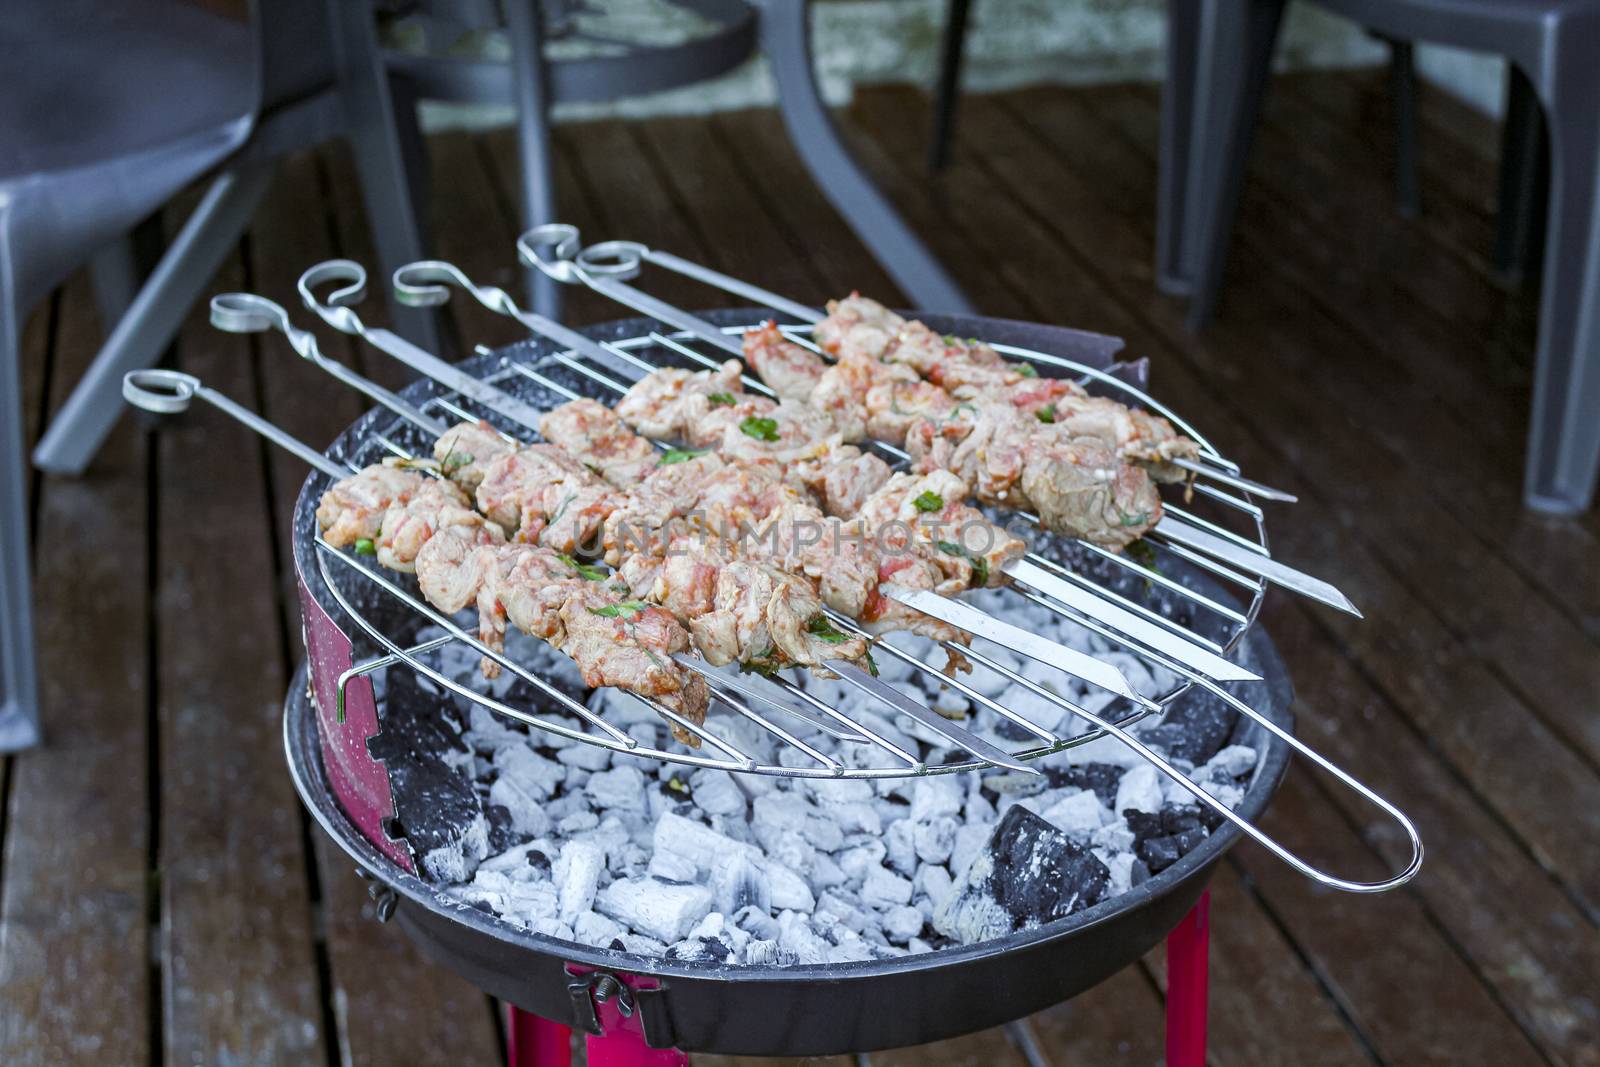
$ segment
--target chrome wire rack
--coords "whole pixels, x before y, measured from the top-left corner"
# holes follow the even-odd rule
[[[541,413],[578,396],[612,401],[635,380],[663,366],[719,366],[764,316],[733,312],[693,317],[619,281],[624,269],[577,279],[649,313],[654,322],[581,334],[521,309],[502,290],[476,286],[453,265],[431,262],[403,267],[394,280],[403,297],[417,303],[441,303],[453,284],[550,341],[529,352],[489,353],[453,366],[385,330],[366,327],[352,309],[365,292],[365,271],[351,261],[332,261],[307,270],[299,285],[306,304],[332,326],[363,339],[424,375],[401,395],[388,391],[320,353],[314,336],[293,326],[282,308],[251,294],[229,294],[213,301],[213,323],[232,331],[280,330],[297,353],[379,403],[323,454],[186,375],[168,371],[135,372],[124,383],[128,401],[151,411],[176,412],[199,396],[291,451],[314,467],[295,513],[296,557],[311,561],[333,612],[352,621],[377,653],[345,670],[338,680],[339,703],[353,680],[394,665],[412,670],[442,692],[560,738],[677,764],[746,773],[819,778],[893,778],[999,767],[1031,769],[1039,758],[1111,735],[1298,871],[1329,887],[1356,892],[1379,892],[1405,883],[1421,868],[1422,844],[1411,821],[1393,805],[1249,705],[1236,691],[1257,677],[1248,667],[1248,637],[1272,579],[1264,511],[1251,496],[1286,497],[1250,481],[1189,421],[1154,400],[1138,383],[1138,367],[1110,362],[1115,341],[1078,334],[1080,359],[1009,343],[995,344],[1007,357],[1033,362],[1049,374],[1074,376],[1091,390],[1158,411],[1202,445],[1202,465],[1229,488],[1199,482],[1195,507],[1177,512],[1181,524],[1229,547],[1205,552],[1185,530],[1174,536],[1158,528],[1150,563],[1042,533],[1002,597],[1047,610],[1139,661],[1162,684],[1156,693],[1112,692],[1092,708],[1013,669],[981,648],[962,649],[970,660],[1065,713],[1056,729],[1047,729],[914,653],[891,634],[873,647],[991,712],[1004,729],[975,734],[885,685],[867,691],[878,702],[869,716],[818,699],[789,677],[766,678],[684,663],[705,677],[714,697],[706,723],[696,725],[663,705],[629,695],[701,741],[699,749],[642,742],[606,716],[616,705],[482,644],[474,633],[422,600],[414,580],[326,542],[316,532],[315,503],[331,481],[390,456],[428,455],[437,434],[457,420],[485,420],[512,439],[533,440]],[[1228,808],[1129,728],[1187,697],[1222,701],[1395,819],[1413,843],[1412,859],[1399,873],[1371,882],[1336,877],[1301,859]],[[499,690],[446,668],[444,655],[455,644],[498,662],[510,683]],[[1045,663],[1050,650],[1017,649],[1018,628],[964,606],[980,623],[965,628]],[[904,715],[944,740],[923,752],[883,726]],[[783,299],[726,278],[776,312],[800,319]],[[809,321],[783,327],[791,339],[808,344]],[[963,319],[960,331],[982,337],[987,320]],[[316,290],[331,283],[339,287],[324,298]]]

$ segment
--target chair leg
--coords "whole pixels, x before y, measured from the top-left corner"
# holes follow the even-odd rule
[[[1390,85],[1395,143],[1394,178],[1397,209],[1404,218],[1416,218],[1420,213],[1420,188],[1418,176],[1418,143],[1417,90],[1413,43],[1406,40],[1390,39]]]
[[[234,249],[270,182],[274,168],[269,162],[226,172],[216,178],[152,274],[46,432],[33,456],[36,466],[53,473],[81,474],[123,410],[121,387],[124,373],[152,365],[169,343],[183,319],[213,277],[224,256]]]
[[[89,263],[93,290],[103,331],[109,335],[131,305],[144,281],[159,261],[163,248],[159,212],[146,219],[127,234],[97,252]]]
[[[1199,120],[1191,132],[1190,151],[1201,156],[1190,168],[1193,184],[1189,202],[1195,217],[1187,228],[1193,239],[1185,249],[1185,270],[1191,281],[1190,328],[1198,331],[1208,324],[1214,314],[1245,177],[1247,162],[1270,69],[1270,61],[1285,0],[1204,0],[1199,15],[1199,46],[1195,61],[1194,99]]]
[[[39,709],[31,598],[28,526],[28,479],[20,366],[20,317],[4,264],[0,262],[0,751],[9,752],[32,746],[39,740]]]
[[[1549,147],[1537,91],[1519,67],[1511,63],[1508,70],[1506,111],[1502,136],[1496,235],[1493,262],[1496,271],[1508,285],[1522,285],[1536,276],[1546,220],[1545,213],[1549,180]]]
[[[398,302],[389,279],[398,267],[427,257],[422,212],[425,167],[415,126],[414,107],[402,117],[396,104],[374,26],[371,4],[335,2],[328,7],[335,15],[340,42],[340,90],[347,118],[345,136],[351,146],[383,278],[382,282],[395,332],[429,351],[440,352],[444,340],[437,310],[409,307]]]
[[[761,43],[772,64],[782,114],[791,140],[816,183],[915,307],[952,313],[972,313],[973,305],[952,278],[924,246],[849,154],[821,101],[812,68],[809,37],[808,0],[770,0],[761,11]]]
[[[1600,462],[1600,292],[1600,122],[1600,69],[1595,69],[1589,47],[1579,47],[1575,28],[1570,52],[1559,54],[1544,102],[1550,136],[1552,175],[1524,499],[1531,510],[1554,514],[1578,514],[1592,504]]]
[[[960,93],[960,77],[966,33],[969,25],[971,0],[949,0],[942,42],[940,66],[935,89],[932,126],[930,133],[928,168],[931,173],[941,171],[947,162],[949,145],[952,138]]]
[[[537,0],[505,0],[505,10],[508,34],[512,48],[513,88],[518,117],[518,141],[524,230],[556,221],[551,148],[548,115],[549,98],[547,66],[543,52],[543,31],[541,10]],[[540,270],[528,269],[528,298],[536,311],[558,321],[561,316],[560,284]]]
[[[1199,191],[1195,168],[1199,156],[1193,151],[1193,135],[1197,121],[1195,88],[1196,60],[1200,46],[1200,4],[1192,0],[1168,0],[1165,43],[1166,71],[1162,89],[1158,178],[1158,209],[1156,239],[1156,286],[1163,292],[1179,296],[1189,294],[1193,281],[1187,256],[1193,243],[1194,201]]]

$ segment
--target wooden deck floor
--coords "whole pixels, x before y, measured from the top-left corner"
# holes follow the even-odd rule
[[[865,92],[844,117],[872,171],[987,312],[1117,333],[1152,361],[1156,392],[1193,412],[1248,472],[1303,496],[1272,514],[1276,552],[1336,581],[1367,613],[1360,622],[1278,594],[1264,616],[1297,681],[1301,731],[1413,813],[1429,844],[1427,868],[1408,890],[1372,899],[1320,892],[1254,847],[1240,847],[1215,875],[1211,1051],[1216,1064],[1600,1064],[1600,518],[1544,522],[1518,508],[1535,302],[1490,280],[1494,129],[1431,95],[1422,132],[1424,215],[1406,222],[1390,206],[1382,79],[1371,73],[1280,78],[1256,154],[1227,296],[1215,327],[1197,340],[1151,282],[1157,96],[1150,86],[1020,92],[968,101],[953,167],[932,185],[921,172],[926,99],[908,89]],[[362,885],[299,810],[280,759],[277,713],[299,645],[285,574],[284,518],[303,469],[221,419],[202,412],[158,425],[126,419],[84,480],[40,479],[33,510],[48,746],[5,761],[0,883],[0,1064],[496,1063],[503,1043],[491,1003],[452,975],[421,962],[399,933],[368,920]],[[898,294],[802,174],[772,112],[569,127],[559,132],[561,213],[593,234],[638,237],[812,302],[853,287],[891,298]],[[1086,995],[1006,1029],[869,1058],[871,1065],[1155,1063],[1161,1056],[1163,967],[1160,952]],[[290,305],[297,271],[334,253],[372,260],[345,156],[334,150],[293,160],[216,288],[254,287]],[[504,135],[435,138],[433,216],[440,252],[481,277],[512,285],[512,144]],[[214,332],[196,312],[176,343],[175,362],[316,442],[355,416],[360,405],[281,348]],[[1298,766],[1266,821],[1271,832],[1340,870],[1377,872],[1404,844],[1377,817]],[[101,337],[83,279],[73,279],[27,326],[30,435],[82,372]],[[460,344],[514,340],[510,322],[457,308]],[[662,295],[700,306],[712,297],[662,278]],[[573,299],[577,322],[617,315],[593,300]]]

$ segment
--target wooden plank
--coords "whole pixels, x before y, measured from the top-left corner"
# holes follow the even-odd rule
[[[972,1034],[943,1041],[898,1049],[873,1052],[862,1057],[865,1067],[1026,1067],[1027,1061],[1021,1050],[1016,1047],[1005,1028],[993,1028]]]
[[[1162,997],[1141,966],[1135,965],[1118,972],[1099,985],[1066,1002],[1040,1012],[1018,1023],[1020,1037],[1037,1055],[1030,1057],[1037,1067],[1075,1067],[1082,1064],[1152,1064],[1159,1061],[1164,1052],[1164,1013]]]
[[[1054,309],[1070,314],[1111,315],[1113,330],[1124,329],[1138,351],[1157,357],[1154,373],[1162,391],[1201,398],[1211,397],[1211,388],[1193,375],[1183,360],[1173,358],[1182,345],[1161,343],[1138,321],[1117,312],[1120,301],[1112,298],[1090,277],[1080,277],[1077,253],[1054,248],[1039,234],[1050,225],[1037,214],[1018,215],[1005,196],[995,195],[996,183],[989,174],[977,179],[961,177],[965,172],[957,166],[946,179],[948,195],[957,201],[983,195],[979,189],[988,189],[983,232],[1010,252],[1008,263],[1018,286],[1036,285],[1042,290],[1039,305],[1047,295],[1059,299]],[[1360,551],[1353,552],[1344,535],[1313,499],[1286,513],[1275,525],[1275,540],[1281,545],[1286,535],[1300,535],[1288,557],[1342,559],[1346,570],[1331,576],[1342,582],[1371,566]],[[1272,441],[1259,440],[1247,432],[1249,423],[1242,417],[1219,426],[1222,444],[1268,481],[1289,477],[1285,462]],[[1088,197],[1084,188],[1035,158],[1030,161],[1032,178],[1052,190],[1054,210],[1079,222],[1109,216],[1105,204]],[[1368,750],[1371,736],[1414,738],[1404,727],[1393,727],[1379,734],[1354,736],[1347,729],[1333,734],[1342,744],[1333,754],[1404,804],[1409,800],[1403,789],[1411,780],[1403,773],[1383,777],[1372,772]],[[1495,952],[1502,937],[1534,942],[1544,966],[1560,966],[1570,947],[1519,923],[1504,931],[1485,932],[1475,928],[1474,919],[1462,918],[1464,928],[1453,935],[1484,941],[1478,951]],[[1583,922],[1539,868],[1525,861],[1504,873],[1529,884],[1520,892],[1533,893],[1582,926]],[[1512,818],[1538,820],[1537,809],[1549,805],[1549,794],[1540,785],[1503,804],[1513,808]],[[1092,262],[1132,271],[1132,257],[1115,243],[1102,242],[1093,246]],[[1329,614],[1278,596],[1267,601],[1306,619],[1316,618],[1319,635],[1328,632]],[[1449,780],[1453,774],[1420,748],[1412,755],[1413,764],[1427,764],[1426,773]],[[1477,778],[1501,785],[1526,777],[1520,768],[1528,764],[1508,762],[1501,775]],[[1457,845],[1458,835],[1434,829],[1438,822],[1429,820],[1431,840],[1443,833],[1447,840],[1434,843],[1435,852]],[[1319,677],[1291,659],[1291,670],[1303,689]],[[1471,886],[1471,860],[1461,860],[1455,885]],[[1334,699],[1326,706],[1342,710],[1328,725],[1349,721],[1354,715],[1342,711],[1345,703]],[[872,94],[861,94],[852,113],[859,115],[872,101]],[[1340,646],[1322,638],[1320,646],[1341,657]],[[1237,349],[1242,356],[1272,348],[1253,345]],[[1499,835],[1514,852],[1519,846],[1499,828]],[[1373,814],[1362,809],[1356,816],[1365,827]],[[1512,730],[1523,730],[1519,712],[1513,712]],[[1393,584],[1381,576],[1374,584],[1374,592]],[[1474,753],[1463,738],[1457,748],[1472,757]],[[1465,892],[1457,904],[1469,906],[1470,894]],[[1460,709],[1440,705],[1440,716]],[[1247,372],[1242,365],[1231,372],[1234,378]],[[952,227],[963,225],[960,216],[950,217]],[[1436,868],[1449,861],[1429,860]],[[1538,992],[1523,988],[1522,995]],[[1089,300],[1076,299],[1087,292]]]
[[[1400,580],[1412,585],[1453,636],[1496,665],[1507,684],[1526,696],[1533,709],[1568,706],[1572,692],[1600,691],[1600,657],[1576,620],[1541,596],[1531,596],[1528,577],[1512,562],[1522,551],[1484,545],[1487,522],[1504,529],[1549,530],[1548,536],[1531,533],[1546,548],[1557,542],[1567,547],[1562,570],[1547,572],[1548,584],[1568,589],[1569,609],[1600,602],[1600,578],[1582,563],[1596,548],[1577,526],[1523,522],[1515,495],[1521,466],[1497,471],[1468,462],[1474,448],[1464,429],[1428,410],[1425,381],[1407,381],[1399,367],[1382,365],[1382,348],[1373,337],[1366,346],[1344,343],[1339,324],[1300,312],[1300,321],[1328,325],[1329,338],[1339,345],[1340,360],[1322,358],[1309,329],[1294,330],[1274,345],[1279,358],[1231,381],[1226,398],[1265,426],[1281,425],[1316,443],[1306,466],[1345,471],[1348,477],[1324,480],[1323,490],[1346,510],[1347,522],[1364,532]],[[1092,137],[1100,142],[1096,165],[1110,169],[1108,179],[1124,190],[1147,190],[1150,168],[1130,158],[1097,123],[1097,113],[1073,100],[1033,111],[1035,142],[1015,138],[1016,126],[997,113],[985,126],[996,161],[1047,146]],[[1229,343],[1236,352],[1252,344],[1249,321],[1277,331],[1272,302],[1281,301],[1280,319],[1299,298],[1283,289],[1283,256],[1267,260],[1245,240],[1240,250],[1240,283],[1255,297],[1214,329],[1215,369],[1225,371],[1220,354]],[[1600,754],[1600,726],[1591,715],[1557,715],[1550,725],[1593,762]],[[1122,237],[1130,252],[1152,238],[1147,213],[1129,210],[1122,217],[1144,232]],[[1018,182],[1042,213],[1059,194]],[[1144,298],[1140,304],[1166,323],[1174,319],[1170,302]],[[1467,496],[1499,496],[1498,507],[1473,506],[1474,517],[1461,516]],[[1448,479],[1460,488],[1436,504],[1428,483]],[[1141,283],[1142,273],[1129,272],[1125,289]],[[1156,115],[1149,110],[1142,128],[1150,133]],[[1094,196],[1094,178],[1085,178],[1084,194]],[[1457,359],[1454,348],[1446,347],[1438,358]],[[1117,238],[1095,233],[1096,246]],[[1292,388],[1297,378],[1311,389]]]
[[[0,911],[0,1061],[13,1066],[149,1062],[150,1008],[147,752],[148,718],[145,437],[129,420],[120,425],[84,478],[46,478],[40,504],[35,575],[35,612],[45,745],[12,758]],[[66,286],[67,307],[82,309],[60,321],[55,347],[54,402],[58,405],[94,356],[100,337],[81,275]],[[26,332],[24,353],[42,363],[49,316],[41,311]]]
[[[165,1049],[171,1063],[303,1063],[326,1054],[312,932],[312,911],[298,802],[281,764],[281,702],[286,688],[262,459],[265,443],[220,413],[200,408],[161,424],[157,446],[157,647],[159,744],[161,908]],[[207,325],[204,305],[192,312],[179,337],[180,364],[234,398],[253,406],[248,340],[219,333]],[[218,289],[237,289],[243,280],[235,258],[218,275]]]

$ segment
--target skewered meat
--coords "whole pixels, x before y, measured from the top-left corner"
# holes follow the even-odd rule
[[[783,335],[774,321],[769,320],[761,326],[744,334],[742,344],[745,361],[781,399],[805,400],[812,395],[820,379],[828,368],[827,362],[806,348],[791,341]]]
[[[629,430],[612,410],[593,400],[585,398],[563,404],[543,416],[540,421],[540,432],[546,441],[557,443],[585,466],[613,485],[630,486],[637,483],[657,465],[658,453],[649,441]]]
[[[659,439],[690,440],[694,429],[710,411],[746,400],[738,360],[728,360],[715,372],[695,372],[674,368],[667,368],[653,374],[633,388],[616,406],[616,414],[646,437]]]
[[[385,513],[375,543],[377,561],[386,567],[403,572],[412,572],[419,552],[430,539],[447,530],[456,536],[475,544],[502,544],[506,539],[503,529],[474,510],[468,497],[458,486],[431,478],[420,490],[404,503],[392,503]]]
[[[481,420],[476,422],[462,422],[451,427],[437,439],[433,452],[439,471],[469,493],[474,493],[483,480],[490,464],[499,457],[516,449],[516,443],[507,440],[487,422]]]
[[[1003,585],[1003,566],[1026,553],[1026,544],[966,502],[969,491],[963,481],[950,471],[937,470],[921,475],[897,474],[863,503],[859,511],[862,521],[883,530],[903,531],[904,538],[923,548],[923,555],[937,565],[947,579],[961,589]]]
[[[386,512],[395,503],[403,504],[436,480],[418,472],[386,464],[375,464],[337,482],[324,493],[317,511],[317,519],[324,538],[336,548],[348,547],[360,540],[373,540],[377,535]]]
[[[580,546],[595,544],[605,519],[618,501],[617,491],[580,462],[553,444],[534,444],[502,455],[490,463],[477,490],[477,503],[484,513],[513,533],[518,541],[539,543],[568,554]]]

